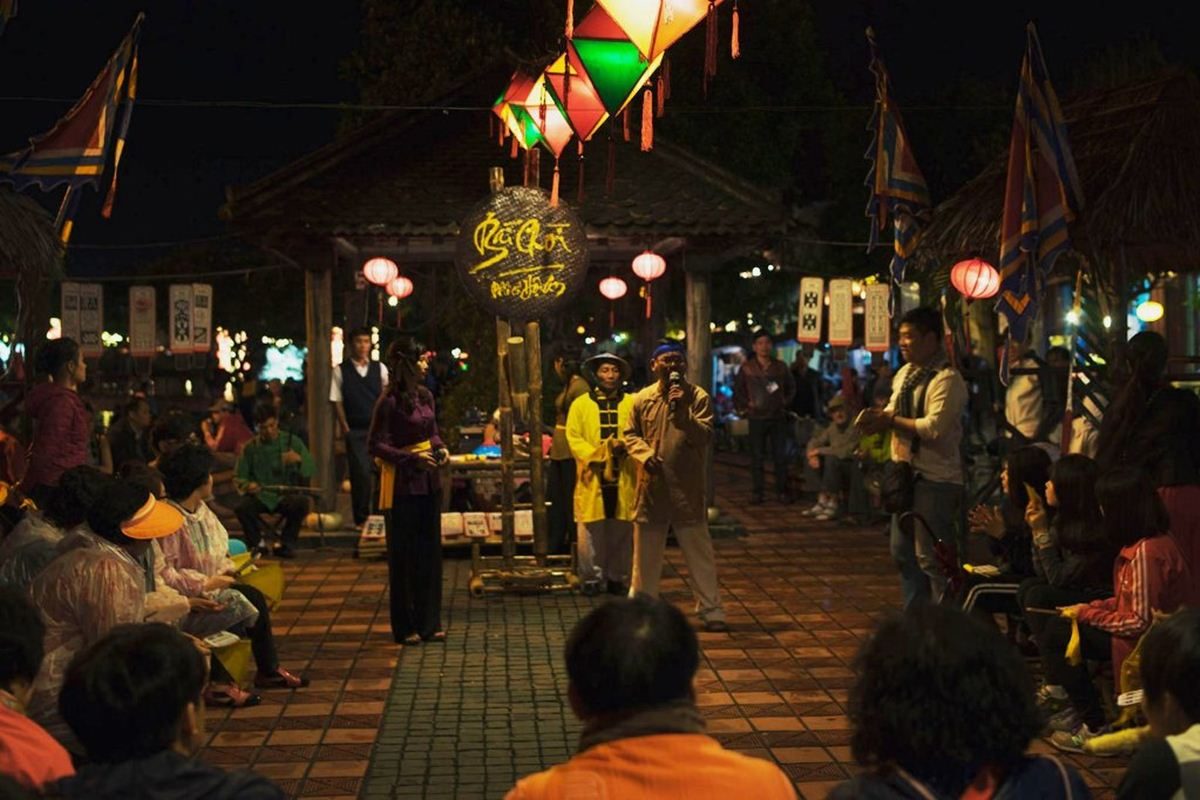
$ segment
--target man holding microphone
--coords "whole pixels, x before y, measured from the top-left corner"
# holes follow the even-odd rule
[[[704,390],[685,381],[686,359],[683,347],[679,342],[667,342],[655,349],[650,367],[658,381],[636,393],[624,436],[627,453],[639,465],[634,538],[634,560],[631,594],[658,595],[668,528],[672,529],[683,552],[697,600],[697,610],[707,632],[728,631],[719,595],[713,548],[707,524],[707,458],[712,436],[713,420],[710,397]]]

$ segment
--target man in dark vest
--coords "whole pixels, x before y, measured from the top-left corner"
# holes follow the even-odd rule
[[[344,437],[351,486],[352,506],[355,526],[361,528],[371,511],[372,481],[372,468],[367,446],[367,438],[375,403],[388,383],[388,370],[381,362],[371,360],[372,336],[370,329],[363,327],[352,331],[347,341],[347,358],[333,371],[330,392],[330,400],[334,407],[339,425]]]

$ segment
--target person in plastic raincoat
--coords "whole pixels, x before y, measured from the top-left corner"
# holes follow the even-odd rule
[[[592,387],[588,394],[579,397],[571,404],[566,423],[566,437],[577,467],[577,478],[574,493],[574,514],[578,525],[579,571],[586,588],[600,586],[615,595],[627,594],[632,562],[632,522],[636,497],[636,463],[627,456],[622,438],[633,403],[633,397],[621,389],[632,373],[628,363],[615,355],[600,354],[585,361],[583,372]]]
[[[81,750],[59,713],[56,701],[68,666],[75,655],[119,624],[142,622],[145,616],[146,576],[139,558],[152,540],[169,535],[183,526],[183,519],[179,512],[154,498],[146,489],[112,479],[88,511],[88,528],[77,528],[62,541],[60,554],[32,581],[30,597],[41,613],[46,626],[45,657],[34,684],[34,693],[28,707],[29,715],[73,753]]]

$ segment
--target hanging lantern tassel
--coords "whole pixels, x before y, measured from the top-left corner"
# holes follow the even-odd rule
[[[734,60],[740,58],[739,24],[740,18],[738,4],[737,0],[735,0],[732,15],[731,55]]]
[[[669,99],[671,94],[671,80],[670,61],[669,54],[664,54],[662,66],[661,70],[662,84],[664,99]]]
[[[629,142],[631,138],[630,127],[630,114],[628,104],[624,110],[622,116],[623,137],[625,142]]]
[[[577,203],[582,204],[584,197],[584,182],[585,178],[584,167],[584,143],[580,139],[577,144],[578,160],[578,175],[577,198]]]
[[[569,40],[573,38],[573,26],[574,4],[574,0],[567,0],[565,32],[565,38]]]
[[[653,149],[653,136],[654,102],[653,93],[649,86],[647,86],[644,93],[641,127],[641,150],[645,152]]]
[[[647,320],[651,319],[652,311],[652,304],[651,285],[648,281],[645,285],[645,296],[646,300],[645,311],[645,317]]]
[[[518,144],[517,140],[514,135],[510,140],[511,143],[510,148],[510,158],[516,159],[518,155]]]
[[[705,97],[707,97],[707,89],[710,78],[716,75],[717,45],[718,36],[717,25],[717,20],[714,0],[710,0],[706,23],[706,40],[703,87]]]
[[[556,156],[552,180],[550,203],[551,207],[557,207],[559,200],[559,192],[560,178],[559,161]]]
[[[665,102],[666,98],[665,89],[665,82],[661,70],[657,80],[657,99],[656,116],[661,118],[664,113]]]

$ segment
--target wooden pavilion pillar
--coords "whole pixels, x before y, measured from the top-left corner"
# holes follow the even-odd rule
[[[711,270],[715,265],[714,260],[692,258],[693,263],[685,270],[687,378],[688,382],[698,386],[711,394],[712,378],[712,346],[711,325],[712,313],[711,290]],[[706,453],[708,480],[706,506],[713,507],[715,500],[715,491],[712,465],[713,451],[711,443]]]
[[[329,397],[332,374],[331,351],[331,331],[333,324],[333,268],[337,260],[327,249],[306,249],[297,261],[305,268],[305,314],[307,347],[306,370],[306,407],[309,448],[315,463],[314,483],[322,490],[317,500],[317,511],[334,510],[337,494],[335,460],[334,422]]]

